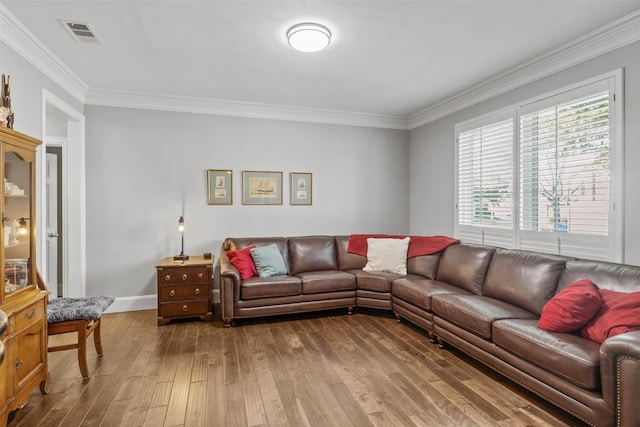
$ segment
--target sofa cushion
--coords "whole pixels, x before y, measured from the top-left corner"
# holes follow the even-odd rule
[[[543,369],[547,370],[580,387],[590,390],[598,390],[600,385],[600,369],[599,344],[572,334],[547,332],[539,328],[535,319],[509,319],[493,322],[493,341],[496,345],[513,354]]]
[[[301,279],[290,276],[276,276],[264,278],[255,277],[242,281],[240,288],[240,299],[246,299],[266,298],[298,295],[302,293]]]
[[[476,295],[442,294],[432,296],[432,309],[433,313],[442,318],[485,339],[490,340],[492,337],[492,323],[498,320],[505,319],[537,319],[536,315],[510,303],[488,297]]]
[[[275,244],[262,247],[255,247],[250,250],[252,258],[255,264],[259,276],[263,278],[267,277],[287,275],[287,270],[282,255]]]
[[[449,247],[443,251],[439,264],[436,280],[446,282],[455,285],[475,294],[481,293],[487,270],[492,256],[495,251],[495,248],[465,244],[456,244]]]
[[[361,270],[366,265],[367,261],[366,256],[350,253],[348,252],[349,236],[336,236],[335,239],[338,262],[340,270]]]
[[[407,278],[398,279],[393,281],[392,288],[392,295],[405,301],[423,310],[432,312],[432,296],[446,294],[463,294],[470,295],[470,292],[453,285],[443,282],[421,278]]]
[[[338,268],[334,238],[330,236],[308,236],[306,237],[293,237],[288,239],[288,245],[290,273],[292,275],[308,271],[337,270]]]
[[[385,292],[390,293],[393,280],[400,278],[407,277],[405,276],[394,273],[382,272],[369,272],[361,270],[350,270],[349,272],[355,275],[356,279],[357,288],[377,292]]]
[[[241,279],[247,279],[258,275],[256,267],[254,262],[251,256],[250,250],[256,247],[254,245],[244,248],[236,250],[229,250],[225,252],[230,261],[238,270],[240,274]]]
[[[620,292],[633,292],[639,290],[640,278],[640,266],[625,265],[598,261],[580,260],[569,260],[566,264],[558,286],[559,290],[580,279],[588,278],[596,284],[599,289],[607,289]]]
[[[576,331],[582,328],[599,311],[602,304],[602,300],[597,288],[590,279],[582,279],[568,286],[551,298],[543,308],[539,322],[539,327],[544,330],[551,332],[563,332],[567,333]]]
[[[602,343],[608,338],[623,333],[638,330],[640,330],[640,292],[617,292],[605,289],[599,291],[602,298],[602,306],[600,310],[592,320],[581,330],[582,336],[598,343]]]
[[[435,279],[441,255],[441,252],[438,253],[407,258],[407,273],[421,276],[428,279]]]
[[[54,323],[75,320],[95,320],[99,319],[104,311],[115,301],[115,297],[111,296],[94,296],[90,297],[69,297],[65,298],[61,297],[52,299],[47,303],[47,319],[48,323]]]
[[[354,275],[349,273],[338,270],[327,270],[323,271],[317,271],[300,273],[295,276],[301,280],[302,292],[304,294],[309,294],[342,291],[356,290],[356,279]]]
[[[498,249],[492,259],[485,281],[483,295],[509,302],[536,314],[540,315],[543,307],[555,293],[560,275],[564,268],[566,258],[552,255],[516,250]]]
[[[407,275],[406,261],[407,263],[407,254],[410,238],[408,237],[403,239],[385,238],[373,238],[367,239],[367,263],[362,271],[373,272],[388,272],[403,275]]]

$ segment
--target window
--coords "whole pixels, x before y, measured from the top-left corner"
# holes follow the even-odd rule
[[[513,185],[513,153],[514,121],[513,117],[503,118],[499,115],[495,115],[478,122],[472,123],[458,134],[458,222],[461,234],[468,241],[479,243],[486,243],[490,241],[495,244],[504,244],[499,237],[505,235],[510,238],[513,227],[514,192]]]
[[[513,120],[499,122],[459,134],[459,159],[461,170],[458,178],[460,199],[459,204],[459,220],[461,224],[474,225],[482,225],[512,229],[513,193],[512,178],[513,174],[512,161]]]
[[[520,119],[520,135],[521,229],[526,230],[608,235],[609,175],[609,92],[605,91],[592,96],[524,115]]]
[[[539,251],[586,258],[621,261],[621,221],[619,213],[615,211],[616,194],[621,194],[621,162],[617,160],[621,151],[622,138],[615,138],[617,126],[614,117],[615,74],[536,100],[515,108],[456,126],[457,152],[457,213],[456,236],[464,241]]]

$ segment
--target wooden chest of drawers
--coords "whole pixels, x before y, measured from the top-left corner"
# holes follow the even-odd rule
[[[201,256],[191,256],[187,261],[174,261],[172,257],[165,258],[156,266],[157,276],[158,310],[158,325],[166,324],[171,319],[199,317],[207,321],[212,321],[212,310],[211,297],[213,281],[213,259],[205,259]]]

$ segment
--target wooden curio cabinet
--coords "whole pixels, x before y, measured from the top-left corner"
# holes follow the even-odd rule
[[[8,317],[8,327],[2,339],[5,351],[4,360],[0,368],[0,426],[5,426],[9,412],[24,406],[34,388],[40,384],[41,392],[45,392],[48,375],[47,362],[47,332],[46,309],[48,291],[39,288],[36,267],[36,236],[35,229],[36,207],[36,178],[35,171],[36,149],[41,141],[4,127],[0,127],[1,172],[5,182],[1,189],[0,206],[2,217],[2,227],[0,231],[3,241],[0,264],[0,277],[4,277],[4,283],[0,287],[0,308]]]

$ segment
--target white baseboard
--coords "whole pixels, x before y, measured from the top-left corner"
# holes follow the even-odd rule
[[[124,297],[117,297],[114,302],[104,313],[113,313],[134,311],[156,309],[157,307],[157,295],[153,294],[151,295]],[[220,294],[218,288],[213,291],[213,299],[216,304],[220,302]]]
[[[153,294],[151,295],[124,297],[116,297],[114,302],[104,313],[111,313],[135,311],[142,310],[157,309],[157,295]]]

